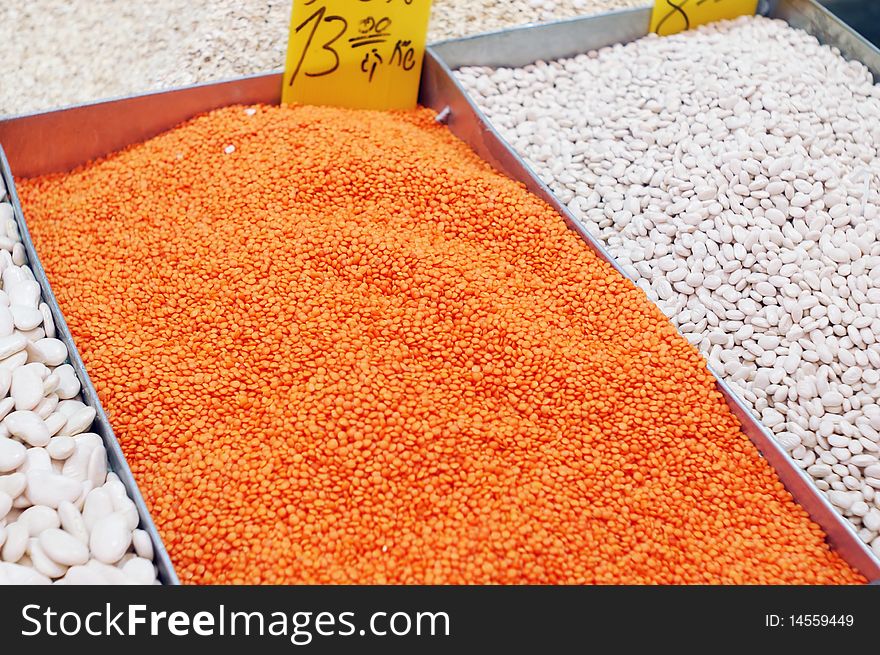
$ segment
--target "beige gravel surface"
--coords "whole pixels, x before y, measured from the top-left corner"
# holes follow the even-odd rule
[[[102,98],[219,79],[280,68],[284,59],[291,0],[11,0],[0,2],[0,60],[5,67],[0,83],[0,115],[20,114]],[[507,26],[648,4],[647,0],[435,0],[429,38],[437,40],[502,28]]]

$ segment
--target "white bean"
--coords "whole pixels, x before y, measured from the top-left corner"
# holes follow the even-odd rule
[[[112,564],[118,561],[125,553],[131,544],[131,530],[128,526],[126,518],[120,513],[112,513],[98,520],[91,529],[89,545],[92,555],[101,562]]]
[[[49,443],[50,435],[42,418],[34,412],[25,410],[11,412],[3,421],[10,434],[35,447],[44,447]]]
[[[8,494],[13,499],[14,499],[24,492],[26,485],[26,478],[23,472],[15,472],[13,473],[4,475],[0,475],[0,490]]]
[[[55,508],[63,501],[73,502],[79,497],[81,489],[79,482],[53,472],[38,470],[27,472],[27,483],[26,492],[31,502]]]
[[[32,567],[6,561],[0,563],[0,585],[47,585],[51,584],[51,580],[47,577]]]
[[[0,473],[13,471],[19,467],[25,460],[27,449],[21,443],[5,437],[0,437]]]
[[[22,558],[26,551],[29,536],[27,528],[23,525],[19,525],[17,522],[7,526],[6,533],[6,541],[0,554],[5,562],[16,562]]]
[[[132,540],[134,549],[138,556],[152,561],[154,556],[154,552],[151,539],[145,530],[137,529],[132,532]]]
[[[57,511],[61,522],[61,527],[67,532],[82,542],[87,544],[89,535],[85,522],[79,510],[73,503],[63,501],[59,506]]]
[[[93,489],[86,497],[82,513],[82,517],[86,527],[90,532],[96,523],[113,512],[113,502],[109,493],[103,487]]]
[[[40,505],[35,505],[24,510],[17,519],[17,523],[24,526],[27,530],[30,537],[38,536],[42,532],[47,529],[60,527],[60,520],[57,512],[52,508]]]
[[[39,540],[43,550],[51,559],[60,564],[69,566],[86,564],[89,559],[89,550],[86,544],[64,530],[56,529],[48,529],[40,534]]]
[[[54,372],[59,378],[59,384],[56,390],[59,397],[63,400],[75,397],[80,391],[80,383],[71,364],[62,364],[56,368]]]
[[[0,490],[0,520],[4,519],[12,508],[13,504],[13,497],[9,494],[4,491]]]
[[[10,309],[13,318],[14,324],[17,329],[25,331],[34,329],[42,324],[43,316],[39,309],[33,307],[22,305],[12,305]]]
[[[60,435],[71,436],[77,435],[86,430],[91,426],[96,416],[96,410],[90,406],[84,406],[70,416],[69,416],[65,424],[59,433]]]
[[[44,551],[38,538],[32,538],[28,540],[27,552],[30,557],[35,569],[44,575],[50,578],[60,578],[66,573],[67,567],[52,560]]]
[[[31,360],[37,362],[52,366],[57,366],[63,363],[67,359],[68,353],[67,348],[63,342],[57,339],[46,337],[26,344],[27,351]]]

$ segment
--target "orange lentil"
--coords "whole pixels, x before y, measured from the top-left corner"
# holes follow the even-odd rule
[[[386,113],[305,107],[258,107],[254,115],[232,106],[201,116],[161,136],[66,174],[25,180],[20,186],[34,238],[81,352],[182,580],[194,583],[846,583],[863,581],[825,543],[820,529],[793,500],[737,425],[701,359],[639,290],[599,259],[550,207],[485,164],[425,111]]]

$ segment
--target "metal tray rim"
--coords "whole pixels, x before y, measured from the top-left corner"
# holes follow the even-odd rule
[[[207,88],[225,85],[233,85],[274,75],[283,75],[283,68],[270,70],[233,77],[225,77],[214,80],[194,83],[163,89],[152,89],[121,95],[116,95],[44,109],[16,114],[0,115],[0,124],[27,119],[34,119],[73,110],[93,108],[111,104],[117,102],[140,98],[160,97],[169,93]]]
[[[459,37],[443,39],[429,43],[427,47],[435,50],[449,44],[460,44],[482,40],[491,37],[511,35],[531,31],[538,27],[552,30],[562,25],[576,23],[591,19],[598,19],[612,15],[620,15],[633,14],[632,18],[640,17],[652,8],[650,2],[640,6],[611,9],[587,14],[555,19],[548,21],[539,21],[521,24],[505,28],[495,29]]]

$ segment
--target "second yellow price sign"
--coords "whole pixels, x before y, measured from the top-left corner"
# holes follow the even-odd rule
[[[735,18],[742,15],[754,15],[757,9],[758,0],[655,0],[651,18],[650,31],[664,36],[673,34],[718,20]]]
[[[298,103],[373,109],[409,109],[416,105],[432,0],[294,0],[282,94],[282,103]]]

